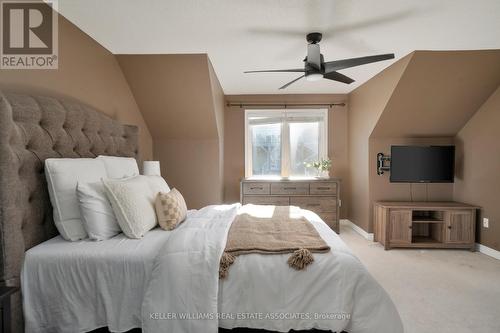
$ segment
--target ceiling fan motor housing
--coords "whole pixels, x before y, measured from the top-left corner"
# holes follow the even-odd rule
[[[318,32],[311,32],[313,33],[309,33],[306,35],[306,39],[309,44],[316,44],[320,42],[322,38],[322,34]]]

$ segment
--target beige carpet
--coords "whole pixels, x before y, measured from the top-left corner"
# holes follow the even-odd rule
[[[385,251],[380,244],[368,241],[348,227],[341,227],[341,237],[364,264],[372,275],[388,292],[398,309],[404,324],[406,333],[424,333],[431,332],[444,333],[477,332],[491,333],[500,332],[500,261],[480,253],[460,250],[430,250],[396,249]]]

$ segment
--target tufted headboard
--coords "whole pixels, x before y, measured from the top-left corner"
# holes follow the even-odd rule
[[[48,158],[67,158],[94,157],[101,155],[125,156],[138,158],[138,127],[123,125],[105,115],[82,103],[45,96],[33,96],[0,91],[0,243],[1,247],[0,262],[0,284],[5,285],[18,285],[21,268],[25,251],[57,234],[52,217],[52,209],[49,199],[44,172],[44,161]]]

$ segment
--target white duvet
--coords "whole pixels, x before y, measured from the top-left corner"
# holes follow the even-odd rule
[[[306,329],[315,328],[334,331],[381,333],[403,332],[402,323],[394,305],[386,293],[337,235],[315,214],[309,211],[302,211],[332,249],[330,253],[314,254],[315,260],[305,271],[296,271],[288,267],[286,262],[289,255],[265,255],[252,254],[240,256],[230,268],[228,278],[219,281],[218,272],[219,260],[225,245],[228,230],[240,205],[213,205],[190,213],[186,221],[172,232],[154,230],[136,244],[137,251],[125,251],[120,257],[116,244],[105,246],[115,254],[111,256],[89,247],[95,246],[95,242],[65,243],[67,250],[79,264],[71,264],[71,260],[63,259],[64,253],[55,256],[54,240],[47,241],[54,249],[47,251],[46,242],[28,251],[22,275],[22,284],[27,332],[82,332],[102,326],[110,326],[112,331],[124,331],[134,327],[142,327],[145,333],[169,332],[182,333],[216,333],[218,328],[250,327],[285,332],[291,329]],[[91,264],[103,256],[107,258],[107,264]],[[85,255],[78,254],[78,249],[69,250],[73,245],[85,250]],[[139,242],[148,242],[153,245],[138,246]],[[88,253],[94,253],[95,259],[89,258]],[[117,237],[101,243],[116,241]],[[128,262],[128,255],[136,259]],[[129,240],[120,240],[123,246]]]

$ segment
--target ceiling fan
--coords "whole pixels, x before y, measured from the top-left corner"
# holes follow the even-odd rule
[[[318,32],[314,32],[307,34],[306,39],[308,43],[307,54],[306,58],[304,60],[304,68],[271,70],[266,70],[246,71],[243,73],[276,72],[293,72],[304,73],[302,75],[279,88],[280,89],[284,89],[301,79],[305,77],[309,81],[316,81],[323,78],[348,84],[354,82],[354,80],[336,71],[348,68],[375,62],[391,59],[395,58],[394,54],[386,54],[347,59],[325,62],[323,56],[320,52],[320,48],[319,43],[322,38],[322,34]]]

